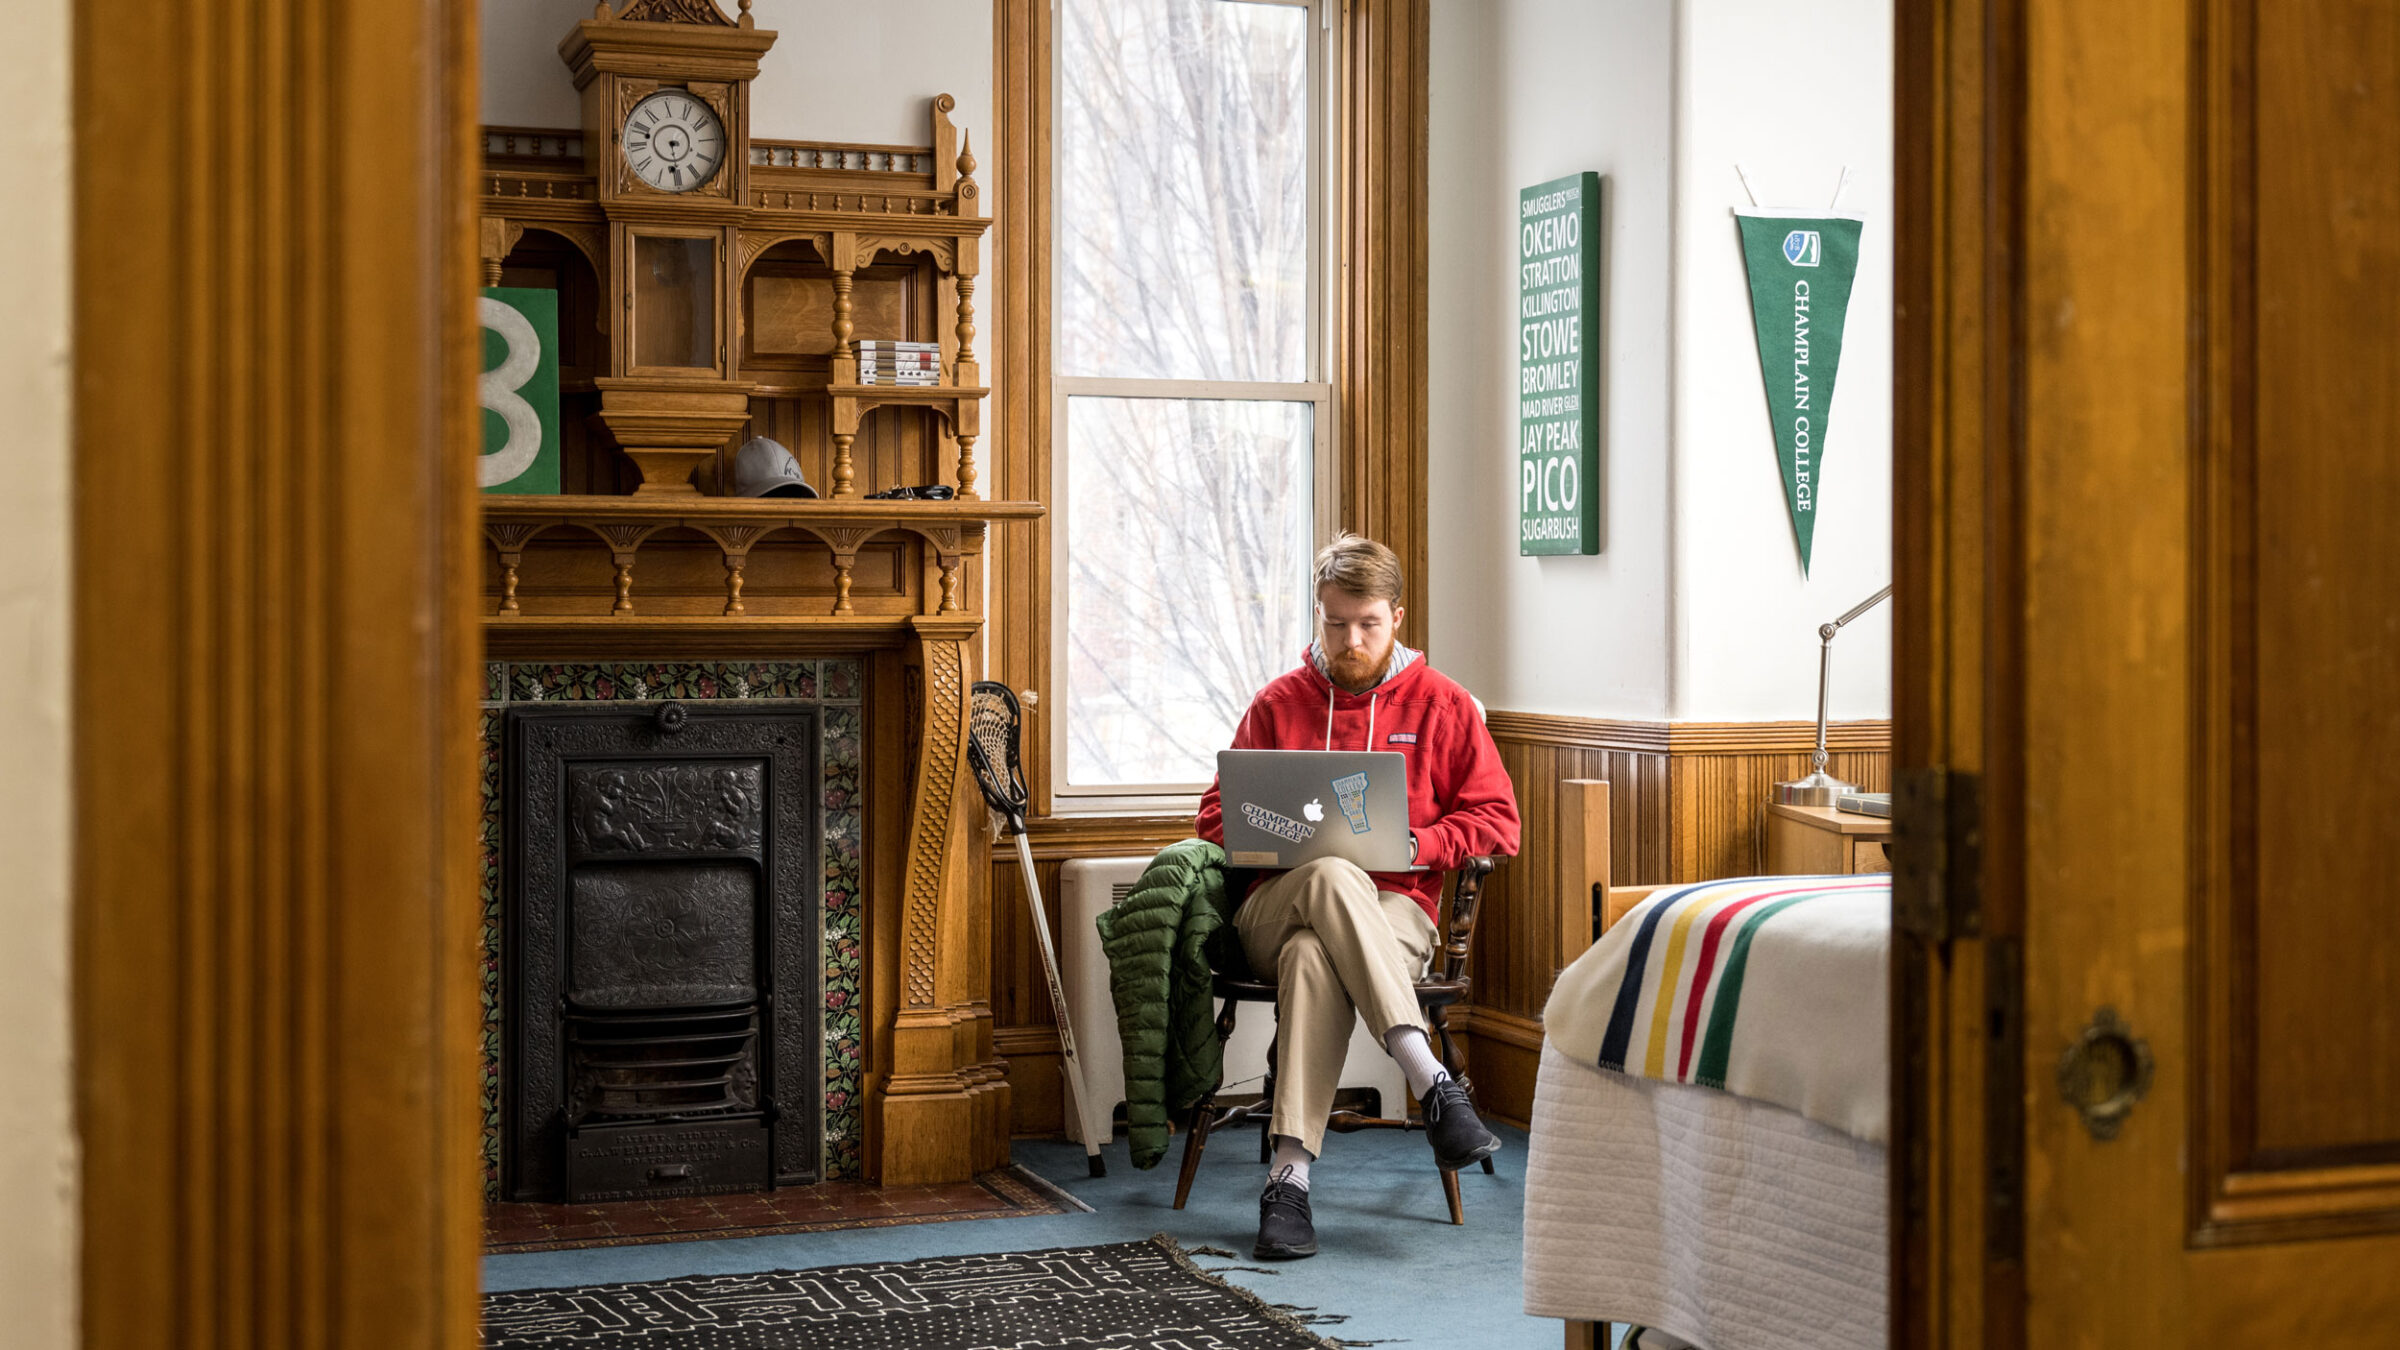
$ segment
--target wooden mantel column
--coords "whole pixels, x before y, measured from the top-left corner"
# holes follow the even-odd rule
[[[874,944],[896,954],[896,1007],[886,1037],[888,1070],[870,1086],[870,1112],[877,1123],[869,1172],[885,1185],[967,1180],[978,1162],[976,1098],[988,1091],[975,1048],[990,1037],[970,1024],[990,1014],[975,1002],[971,904],[978,902],[969,881],[970,831],[981,810],[965,761],[969,646],[982,620],[965,614],[917,617],[910,689],[921,742],[911,798],[902,892],[888,932],[875,933]]]

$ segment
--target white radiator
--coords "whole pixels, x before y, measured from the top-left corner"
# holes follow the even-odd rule
[[[1150,860],[1146,857],[1069,860],[1062,865],[1059,904],[1062,921],[1061,975],[1078,1044],[1088,1097],[1081,1122],[1061,1105],[1075,1140],[1111,1138],[1113,1113],[1125,1099],[1122,1051],[1107,964],[1096,926],[1097,917],[1127,895]],[[1275,1012],[1270,1004],[1245,1005],[1226,1053],[1224,1092],[1256,1092],[1265,1075],[1267,1050],[1273,1039]],[[1403,1114],[1408,1100],[1404,1075],[1362,1022],[1355,1024],[1340,1086],[1377,1088],[1385,1114]]]

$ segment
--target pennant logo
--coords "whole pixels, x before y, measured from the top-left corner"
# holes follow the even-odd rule
[[[1822,239],[1820,231],[1801,231],[1796,230],[1787,234],[1783,244],[1783,255],[1793,266],[1816,267],[1820,264],[1822,253]]]

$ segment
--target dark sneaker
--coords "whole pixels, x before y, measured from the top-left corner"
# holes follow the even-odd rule
[[[1294,1259],[1315,1255],[1318,1250],[1311,1214],[1308,1189],[1278,1179],[1269,1183],[1260,1199],[1260,1227],[1253,1254],[1256,1259]]]
[[[1454,1078],[1446,1078],[1434,1084],[1420,1103],[1425,1129],[1441,1170],[1455,1172],[1474,1164],[1498,1151],[1502,1142],[1484,1126],[1477,1115],[1464,1084]]]

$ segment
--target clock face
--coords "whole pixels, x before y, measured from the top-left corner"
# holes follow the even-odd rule
[[[623,153],[636,176],[653,188],[668,192],[684,192],[700,187],[712,179],[727,153],[728,137],[714,110],[706,103],[681,89],[664,89],[645,97],[630,113],[621,138]]]

